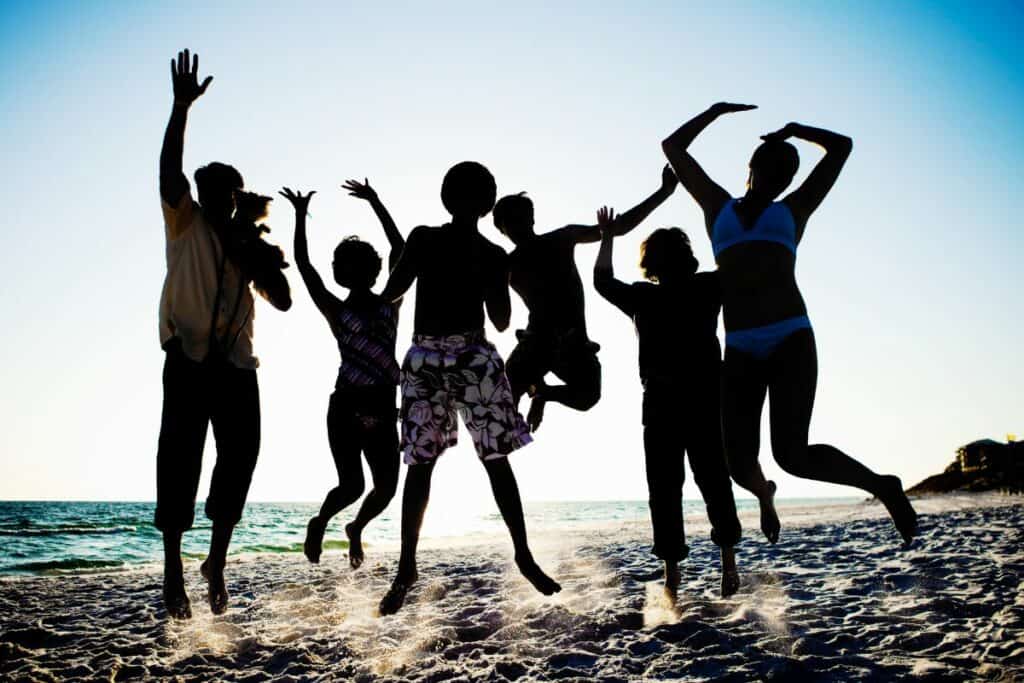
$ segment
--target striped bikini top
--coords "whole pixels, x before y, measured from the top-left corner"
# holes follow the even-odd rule
[[[773,202],[762,212],[753,226],[747,229],[740,220],[735,209],[737,199],[730,199],[722,208],[713,225],[711,238],[714,256],[717,258],[721,252],[736,244],[753,241],[769,241],[783,245],[796,254],[796,225],[791,210],[784,202]]]

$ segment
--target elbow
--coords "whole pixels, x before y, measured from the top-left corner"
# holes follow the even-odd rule
[[[851,154],[853,146],[853,139],[844,135],[840,135],[836,148],[837,152],[843,155],[844,158],[849,156]]]
[[[507,312],[503,311],[503,312],[493,315],[491,319],[494,326],[498,332],[503,332],[509,328],[510,324],[511,315],[510,311]]]

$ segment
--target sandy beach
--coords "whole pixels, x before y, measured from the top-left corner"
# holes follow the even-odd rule
[[[691,548],[678,605],[673,609],[664,597],[645,525],[633,523],[566,536],[534,530],[538,560],[562,582],[564,591],[551,599],[538,595],[516,574],[505,538],[460,546],[425,544],[420,555],[421,580],[403,611],[393,617],[376,617],[376,604],[387,588],[397,555],[393,548],[372,547],[362,570],[350,571],[343,551],[328,552],[320,566],[309,566],[301,556],[248,556],[229,565],[230,610],[220,618],[209,615],[196,561],[187,567],[196,618],[188,622],[167,622],[160,601],[160,573],[157,567],[110,573],[3,579],[0,583],[0,676],[7,680],[125,680],[129,679],[431,681],[458,680],[821,680],[840,679],[1015,680],[1024,676],[1024,502],[1017,496],[943,496],[916,501],[924,531],[913,549],[903,551],[877,503],[784,509],[781,543],[772,548],[760,538],[755,517],[744,515],[745,537],[738,550],[744,585],[732,599],[718,598],[718,560],[700,516],[688,520]]]

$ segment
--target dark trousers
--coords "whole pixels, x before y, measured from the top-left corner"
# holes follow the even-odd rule
[[[225,361],[196,363],[184,354],[179,343],[172,339],[167,345],[163,376],[163,406],[157,458],[157,500],[154,525],[164,532],[184,532],[192,526],[208,425],[212,424],[216,444],[217,456],[205,509],[206,515],[216,524],[235,526],[241,517],[258,454],[260,442],[260,410],[257,378],[255,369],[240,369]]]
[[[648,382],[644,394],[644,441],[647,479],[654,540],[653,554],[665,561],[679,561],[688,555],[683,525],[682,489],[685,478],[684,453],[688,456],[691,470],[703,498],[712,528],[711,540],[721,547],[731,547],[739,541],[741,532],[722,444],[717,378],[710,378],[709,382],[700,382],[703,390],[694,392],[691,382],[665,384]]]

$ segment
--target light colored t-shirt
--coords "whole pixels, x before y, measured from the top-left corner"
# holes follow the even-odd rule
[[[161,346],[173,337],[180,338],[184,353],[194,361],[202,361],[209,352],[210,330],[214,302],[217,297],[219,270],[223,252],[219,239],[204,217],[200,208],[186,191],[176,207],[161,201],[165,225],[167,272],[160,301],[159,326]],[[218,303],[216,334],[222,348],[228,348],[228,360],[238,368],[257,368],[258,360],[253,354],[253,319],[255,315],[254,301],[248,281],[243,280],[239,268],[228,259],[225,264],[223,286]]]

